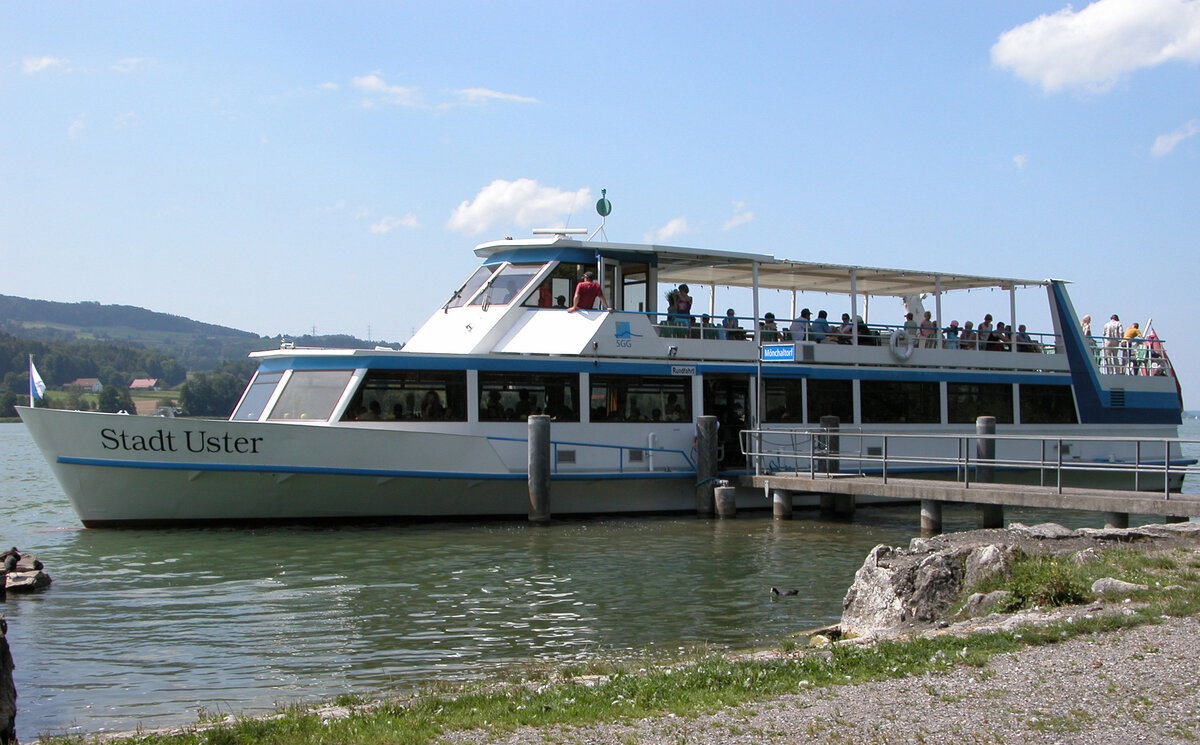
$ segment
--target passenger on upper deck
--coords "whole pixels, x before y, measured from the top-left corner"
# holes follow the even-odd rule
[[[766,342],[774,342],[779,340],[779,333],[774,314],[770,312],[765,314],[763,323],[760,325],[761,341]]]
[[[950,326],[944,330],[944,347],[947,349],[955,349],[959,348],[959,325],[957,320],[952,320]]]
[[[719,332],[720,338],[732,340],[745,340],[745,332],[740,325],[736,316],[733,308],[729,308],[721,324],[721,329]]]
[[[984,320],[977,326],[977,332],[979,336],[980,347],[982,348],[986,340],[986,337],[990,335],[993,329],[992,318],[991,314],[985,314]]]
[[[794,341],[805,341],[809,340],[809,334],[811,326],[811,312],[808,308],[804,308],[801,312],[799,318],[795,319],[791,325],[789,330],[791,337]]]
[[[922,348],[935,348],[937,345],[937,327],[931,317],[931,311],[924,311],[923,317],[919,329],[919,333],[921,341]]]
[[[829,342],[835,341],[831,337],[831,327],[825,310],[818,311],[818,318],[811,323],[809,334],[811,340],[818,343]]]
[[[837,329],[837,343],[842,344],[850,345],[853,341],[854,326],[848,313],[843,313],[841,317],[841,323]]]
[[[1040,345],[1030,337],[1026,331],[1026,324],[1019,324],[1014,341],[1018,352],[1042,352]]]
[[[1124,330],[1117,314],[1113,314],[1105,325],[1103,331],[1104,340],[1103,368],[1105,373],[1114,374],[1121,372],[1120,353],[1120,345],[1123,338]]]
[[[963,330],[959,337],[958,348],[966,350],[972,350],[977,348],[978,344],[978,336],[973,327],[973,322],[968,320],[964,323]]]
[[[589,270],[584,272],[580,281],[576,286],[572,305],[567,310],[572,312],[578,309],[593,309],[597,298],[602,302],[601,310],[610,310],[609,305],[603,294],[602,286],[595,281],[595,275],[593,271]]]

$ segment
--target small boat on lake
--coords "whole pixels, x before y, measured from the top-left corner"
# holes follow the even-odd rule
[[[252,353],[260,366],[227,421],[19,408],[22,418],[86,526],[525,516],[528,512],[526,419],[533,413],[552,417],[553,513],[561,516],[695,511],[698,417],[718,417],[721,473],[743,474],[748,466],[738,441],[741,430],[815,426],[828,415],[856,431],[973,432],[977,415],[995,416],[998,434],[1172,438],[1181,422],[1181,395],[1162,339],[1140,356],[1127,349],[1114,354],[1083,334],[1063,281],[987,277],[780,259],[770,254],[598,241],[564,228],[526,238],[490,241],[475,248],[481,263],[401,349],[277,349]],[[991,289],[1007,300],[1015,331],[982,334],[972,342],[947,328],[916,329],[863,322],[868,303],[919,308],[931,300],[939,318],[958,292]],[[764,290],[801,297],[820,292],[832,324],[774,324],[760,308]],[[1133,443],[1118,452],[1110,442],[1063,442],[1064,454],[1076,460],[1134,460]],[[1030,289],[1048,301],[1044,330],[1028,334],[1018,322],[1016,292]],[[664,307],[662,288],[682,285],[708,290],[708,312]],[[596,273],[610,308],[566,309],[586,270]],[[747,493],[740,507],[771,507],[761,494]],[[749,315],[725,314],[726,305],[750,305]]]

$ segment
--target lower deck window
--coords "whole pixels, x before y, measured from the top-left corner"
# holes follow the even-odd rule
[[[939,385],[935,382],[901,381],[864,381],[860,384],[862,423],[940,423],[940,402]]]
[[[1078,418],[1071,386],[1065,385],[1044,385],[1032,384],[1020,386],[1020,400],[1021,420],[1023,424],[1078,424]]]
[[[823,416],[837,416],[842,424],[854,422],[853,401],[853,382],[849,380],[821,380],[809,379],[807,383],[808,392],[807,421],[811,424],[819,424]]]
[[[269,420],[294,420],[327,421],[330,417],[352,375],[352,371],[346,370],[323,371],[303,370],[294,370],[283,391],[269,415]]]
[[[803,422],[803,387],[804,381],[800,379],[773,379],[767,378],[764,382],[764,421],[770,423],[788,423],[799,424]]]
[[[382,420],[405,421],[467,421],[466,373],[461,371],[390,370],[369,370],[343,417],[343,421],[377,421]]]
[[[529,415],[550,415],[554,421],[579,422],[579,376],[572,374],[528,374],[497,372],[479,372],[480,398],[479,421],[525,421]]]
[[[1013,388],[1012,384],[986,383],[963,383],[951,382],[947,384],[948,400],[948,422],[953,423],[974,423],[979,416],[993,416],[998,424],[1013,424]]]
[[[691,377],[679,376],[634,376],[592,375],[590,397],[591,421],[626,422],[690,422],[692,417]]]

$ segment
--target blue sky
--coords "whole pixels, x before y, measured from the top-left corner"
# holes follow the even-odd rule
[[[605,230],[609,239],[771,253],[786,258],[1073,281],[1071,293],[1080,314],[1153,322],[1182,374],[1189,407],[1200,407],[1196,244],[1200,230],[1200,0],[1147,0],[955,2],[574,3],[6,2],[0,17],[0,293],[55,300],[132,304],[271,335],[316,331],[403,341],[475,266],[474,244],[548,225],[597,226],[593,205],[604,187],[615,208]],[[946,317],[1007,316],[1007,297],[984,295],[945,310]],[[873,321],[892,322],[891,309],[872,308]],[[763,309],[787,312],[788,300],[779,296]]]

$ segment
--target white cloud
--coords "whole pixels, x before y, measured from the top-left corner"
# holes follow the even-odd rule
[[[743,224],[751,222],[755,219],[754,212],[745,210],[745,202],[734,202],[734,215],[729,219],[725,221],[722,229],[726,231]]]
[[[1020,78],[1040,85],[1045,92],[1055,92],[1067,88],[1077,88],[1093,92],[1109,91],[1121,76],[1136,70],[1176,60],[1200,61],[1200,0],[1098,0],[1077,12],[1070,6],[1004,32],[991,49],[992,63],[998,67],[1010,69]]]
[[[385,234],[399,227],[415,228],[420,226],[418,220],[412,213],[402,217],[388,216],[370,226],[370,232],[374,234]]]
[[[55,70],[66,72],[71,70],[69,60],[65,58],[45,57],[27,57],[22,59],[21,66],[21,72],[25,74],[35,74],[46,71]]]
[[[140,69],[146,69],[152,67],[156,64],[156,60],[151,58],[133,57],[128,57],[117,61],[110,67],[115,71],[123,73],[127,73],[136,71]]]
[[[688,226],[686,217],[682,216],[670,220],[666,225],[648,232],[645,236],[645,242],[650,243],[659,243],[691,232],[691,228]]]
[[[74,140],[79,138],[82,134],[86,126],[86,115],[80,115],[68,128],[67,133],[69,139]]]
[[[340,89],[340,87],[337,83],[333,82],[324,82],[317,86],[319,90],[325,90],[336,91]]]
[[[140,127],[143,123],[142,119],[133,111],[129,111],[118,115],[114,118],[113,125],[115,129],[128,129]]]
[[[1200,119],[1192,119],[1172,132],[1160,135],[1156,138],[1151,150],[1152,155],[1156,157],[1162,157],[1171,153],[1180,142],[1200,133]]]
[[[1023,154],[1018,154],[1013,157],[1013,162],[1018,170],[1023,170],[1026,168],[1029,159],[1027,155]]]
[[[447,224],[448,228],[470,235],[479,234],[497,225],[509,224],[524,228],[547,225],[552,221],[559,221],[573,214],[578,206],[591,200],[590,190],[585,188],[575,192],[567,192],[556,188],[541,186],[534,179],[523,178],[512,181],[498,179],[482,189],[472,201],[464,201],[453,211]]]
[[[368,96],[364,101],[365,105],[371,106],[378,102],[393,105],[415,107],[421,106],[419,101],[420,89],[416,87],[411,87],[388,84],[377,71],[367,75],[352,78],[352,87],[362,91]]]
[[[539,103],[538,99],[511,94],[502,93],[482,88],[471,88],[454,91],[466,104],[479,104],[494,100],[519,103]]]

